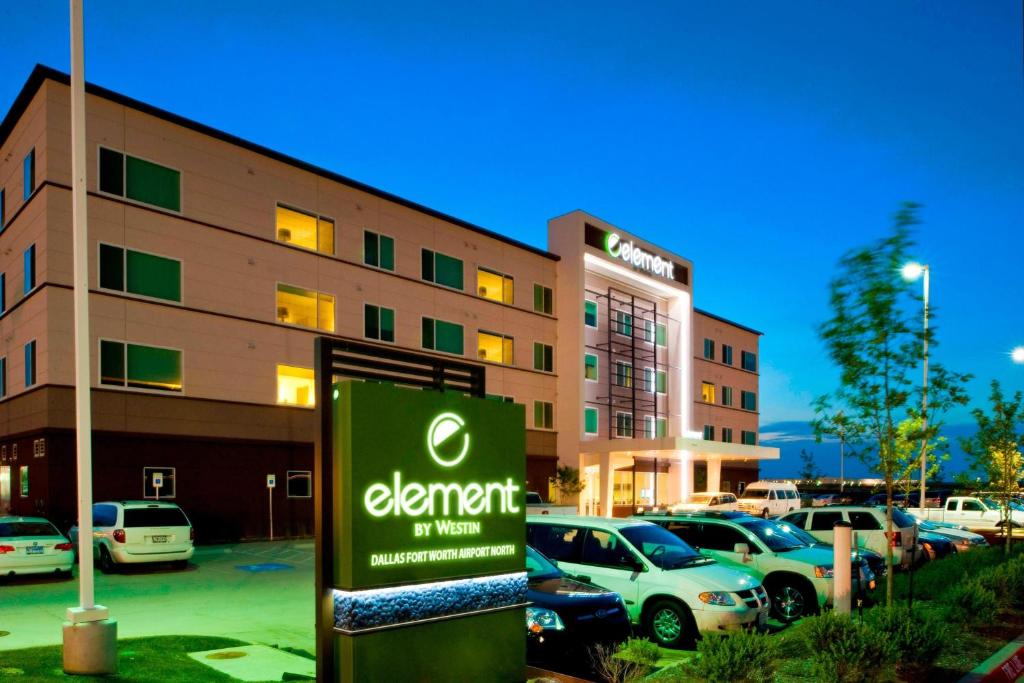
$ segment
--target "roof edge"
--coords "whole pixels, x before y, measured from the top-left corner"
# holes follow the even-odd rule
[[[405,207],[555,261],[561,260],[558,255],[405,198],[272,149],[94,84],[86,82],[86,92],[155,117],[275,160]],[[70,87],[70,75],[50,67],[37,63],[0,125],[0,146],[6,142],[17,122],[45,80],[51,80]]]
[[[727,324],[737,328],[760,336],[764,336],[764,333],[758,330],[749,327],[702,309],[695,307],[694,306],[693,311],[702,315]]]

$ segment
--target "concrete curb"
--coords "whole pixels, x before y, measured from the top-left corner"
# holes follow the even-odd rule
[[[979,665],[959,681],[959,683],[1012,683],[1024,678],[1024,634],[1021,634]]]

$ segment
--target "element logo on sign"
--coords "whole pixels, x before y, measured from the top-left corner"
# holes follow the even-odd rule
[[[468,452],[470,443],[470,435],[466,429],[464,420],[456,414],[451,412],[444,412],[434,418],[427,431],[427,448],[430,455],[438,465],[449,468],[458,465],[465,457]]]
[[[605,251],[613,258],[620,259],[637,268],[648,271],[653,274],[675,280],[674,262],[669,259],[649,253],[639,247],[632,242],[622,242],[620,235],[616,233],[607,233],[605,237]]]

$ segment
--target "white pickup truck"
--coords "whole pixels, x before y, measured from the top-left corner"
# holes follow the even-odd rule
[[[578,514],[578,509],[576,505],[562,505],[549,503],[545,503],[539,493],[533,492],[526,492],[526,513],[529,515],[574,515]]]
[[[938,508],[926,508],[919,514],[929,520],[934,521],[954,523],[967,527],[970,531],[993,531],[998,530],[1002,527],[1003,513],[998,503],[990,498],[963,496],[952,496],[947,499],[945,506]],[[1011,523],[1014,529],[1024,527],[1024,511],[1011,509]]]

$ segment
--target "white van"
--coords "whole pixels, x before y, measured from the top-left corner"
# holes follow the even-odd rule
[[[893,564],[906,569],[916,555],[915,548],[918,540],[916,523],[908,514],[897,508],[893,508],[893,520],[894,534],[891,543],[887,540],[885,506],[828,506],[797,511],[783,517],[780,521],[803,529],[824,543],[832,544],[834,540],[833,524],[840,521],[849,522],[856,536],[858,545],[869,549],[884,556],[887,544],[893,546]]]
[[[739,509],[748,513],[766,518],[781,515],[801,507],[801,503],[796,485],[792,483],[764,481],[757,481],[748,485],[739,498]]]

